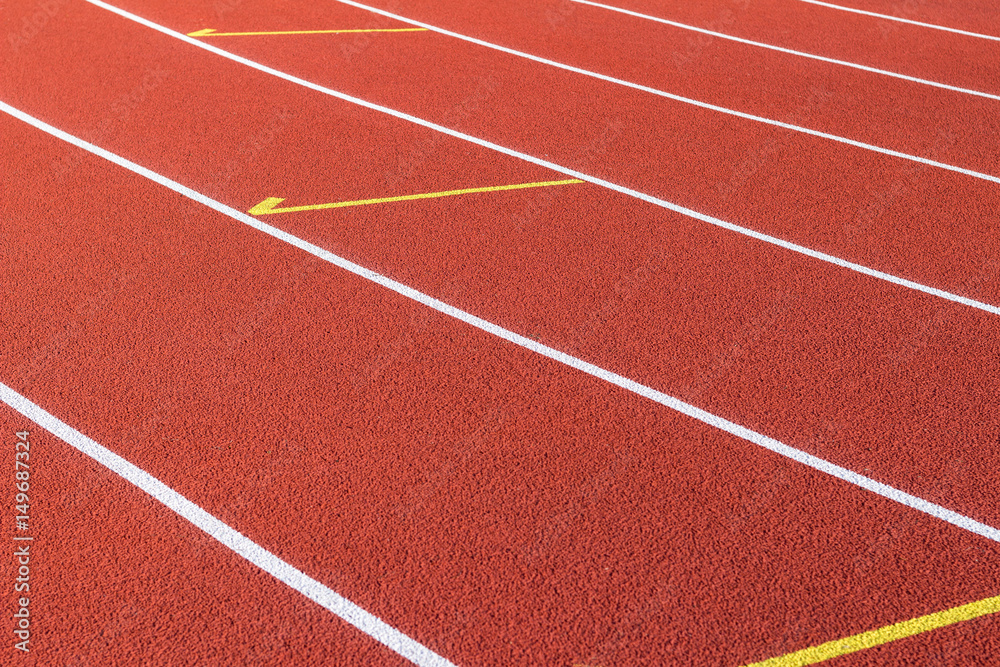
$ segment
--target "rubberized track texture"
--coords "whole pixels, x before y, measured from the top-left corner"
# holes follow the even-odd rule
[[[4,665],[730,665],[986,665],[1000,653],[1000,509],[994,491],[1000,459],[999,101],[1000,14],[990,3],[784,0],[471,2],[411,0],[361,2],[8,0],[0,6],[0,285],[0,463]]]

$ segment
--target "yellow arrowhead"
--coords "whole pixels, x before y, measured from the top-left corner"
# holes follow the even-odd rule
[[[273,210],[276,205],[285,200],[281,198],[268,198],[251,208],[248,212],[252,215],[262,215],[277,212]]]
[[[195,37],[199,37],[208,35],[216,31],[214,29],[205,29],[197,31],[190,33],[188,33],[187,36]]]

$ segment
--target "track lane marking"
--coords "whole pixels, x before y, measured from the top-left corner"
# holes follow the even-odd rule
[[[815,0],[800,0],[807,3],[843,11],[865,15],[919,26],[934,29],[940,30],[962,35],[996,41],[1000,41],[1000,37],[996,36],[962,30],[939,25],[912,20],[890,15],[882,14]]]
[[[284,31],[264,32],[241,32],[219,33],[212,29],[204,29],[186,34],[190,37],[207,37],[240,36],[283,35],[326,34],[353,33],[388,32],[407,32],[426,31],[426,28],[400,28],[398,29],[351,29],[329,30]]]
[[[1000,307],[988,304],[883,272],[722,220],[636,190],[593,176],[560,165],[438,124],[433,122],[340,92],[280,71],[199,41],[99,0],[84,0],[90,3],[169,36],[246,66],[307,88],[356,105],[400,119],[551,170],[646,202],[730,231],[881,280],[958,303],[1000,316]],[[1000,182],[1000,178],[980,174],[986,180]],[[934,164],[921,158],[914,158],[919,162]]]
[[[604,9],[623,14],[664,24],[674,27],[744,44],[824,62],[843,66],[938,88],[1000,101],[1000,96],[984,92],[952,85],[872,67],[860,64],[746,39],[697,27],[617,7],[587,0],[570,0],[576,3]]]
[[[944,163],[832,134],[756,115],[685,97],[657,89],[533,55],[457,33],[356,2],[352,0],[334,0],[337,2],[368,11],[390,18],[488,48],[607,82],[645,92],[675,101],[739,118],[837,142],[870,151],[923,164],[1000,184],[1000,177]],[[96,5],[110,7],[100,0],[85,0]]]
[[[415,664],[428,667],[455,667],[452,663],[291,565],[243,535],[153,476],[79,432],[4,384],[0,382],[0,400],[31,421],[140,489],[238,555],[334,614],[359,630]]]
[[[946,610],[934,613],[833,641],[777,657],[750,664],[744,667],[803,667],[864,650],[930,631],[990,614],[1000,612],[1000,595]]]
[[[259,215],[305,211],[386,203],[453,196],[477,193],[495,192],[522,189],[584,183],[584,181],[577,179],[539,182],[499,186],[493,186],[391,197],[377,199],[359,200],[313,205],[299,206],[283,208],[274,208],[285,199],[280,198],[267,198],[247,211],[252,215]]]
[[[1000,543],[1000,530],[943,507],[790,446],[640,383],[520,335],[425,294],[409,286],[382,275],[232,208],[177,182],[41,121],[0,101],[0,109],[36,128],[163,186],[237,221],[407,298],[523,348],[655,402],[695,420],[889,500],[936,518],[989,540]]]
[[[1000,184],[1000,177],[948,164],[784,122],[771,119],[684,97],[649,87],[593,72],[504,47],[439,28],[349,0],[334,0],[341,3],[472,43],[537,62],[698,107],[792,131],[829,140],[859,148]],[[443,131],[443,127],[428,121],[344,94],[287,74],[197,40],[99,0],[84,0],[90,3],[175,38],[205,49],[234,61],[345,100]],[[451,131],[452,136],[470,137],[461,133]],[[477,139],[484,146],[488,143]]]

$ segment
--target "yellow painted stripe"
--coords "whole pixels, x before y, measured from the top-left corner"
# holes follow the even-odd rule
[[[186,34],[189,36],[194,37],[243,36],[276,35],[330,34],[341,33],[396,32],[404,32],[425,31],[428,29],[422,28],[402,28],[400,29],[352,29],[330,30],[286,31],[264,32],[243,32],[219,33],[212,29],[205,29]]]
[[[360,200],[283,208],[273,208],[278,204],[285,200],[280,198],[269,198],[258,204],[249,210],[249,214],[258,215],[326,209],[423,199],[443,197],[475,193],[494,192],[530,188],[562,185],[580,183],[585,182],[578,179],[563,180],[510,185],[485,187],[429,193],[374,199]]]
[[[1000,611],[1000,595],[976,602],[909,620],[795,652],[748,665],[745,667],[800,667],[817,663],[957,623]]]

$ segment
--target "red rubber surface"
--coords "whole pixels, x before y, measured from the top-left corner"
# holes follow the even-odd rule
[[[127,664],[184,665],[225,664],[402,664],[406,662],[239,557],[120,478],[4,406],[0,409],[5,427],[30,430],[34,476],[33,529],[36,539],[30,543],[30,589],[20,594],[28,596],[35,638],[27,655],[12,654],[10,645],[4,646],[4,664],[65,665]],[[9,558],[0,569],[6,583],[16,580]],[[12,469],[14,457],[5,451],[4,466]],[[4,492],[5,505],[13,506],[13,494]],[[134,429],[129,436],[141,437],[144,432]],[[7,608],[14,602],[5,596]]]
[[[2,114],[2,151],[4,265],[0,381],[143,469],[280,557],[456,664],[742,664],[996,595],[997,544],[797,464],[386,291]],[[460,308],[819,456],[989,524],[1000,524],[993,488],[999,443],[997,316],[850,273],[587,184],[559,187],[264,217],[265,221]],[[243,38],[212,42],[275,68],[885,271],[997,304],[996,185],[730,119],[427,33],[402,33],[343,44],[332,36]],[[62,6],[26,44],[8,44],[0,86],[4,102],[243,211],[272,195],[295,205],[561,178],[547,170],[324,96],[220,58],[83,3]],[[35,665],[80,660],[165,664],[392,663],[395,654],[251,566],[92,461],[36,428],[44,452],[38,506],[40,617]],[[941,135],[956,137],[934,159],[988,170],[994,149],[987,130],[956,123],[982,113],[982,103],[907,85],[899,109],[919,105],[954,124],[942,134],[889,113],[872,121],[889,144],[927,156]],[[200,8],[132,2],[122,6],[176,29],[273,30],[375,25],[371,16],[350,8],[255,4]],[[407,6],[398,11],[488,39],[562,60],[568,45],[548,53],[520,4],[503,9]],[[670,82],[758,113],[787,119],[800,72],[849,89],[857,75],[816,69],[788,58],[773,62],[758,96],[738,99],[703,75]],[[840,660],[844,664],[904,664],[923,655],[976,655],[997,645],[995,620],[983,619]],[[627,79],[648,55],[615,48],[591,26],[566,24],[592,61]],[[840,96],[799,122],[849,134]],[[769,5],[770,22],[791,21],[801,2]],[[611,14],[590,18],[623,31],[644,28]],[[26,421],[7,410],[5,440]],[[211,640],[191,634],[191,613]],[[885,87],[856,91],[856,104]]]

